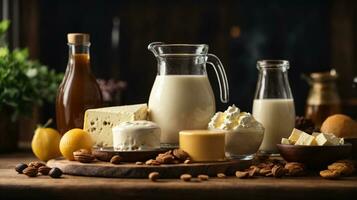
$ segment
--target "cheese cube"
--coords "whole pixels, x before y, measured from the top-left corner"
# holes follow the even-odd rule
[[[146,120],[148,113],[147,104],[137,104],[135,105],[121,106],[100,108],[96,109],[90,109],[86,110],[84,120],[84,124],[83,129],[89,132],[93,138],[95,147],[112,147],[113,145],[112,128],[123,122],[129,121],[142,120]]]
[[[282,138],[281,143],[282,144],[287,144],[287,145],[291,144],[290,140],[286,138]]]
[[[295,145],[303,145],[310,146],[317,145],[315,138],[315,137],[306,133],[302,133],[297,141],[296,141]]]
[[[326,135],[323,133],[319,133],[321,134],[318,134],[315,138],[317,145],[322,146],[330,145],[329,144],[328,136],[327,138]]]
[[[295,144],[302,134],[308,134],[304,132],[294,128],[291,134],[288,139],[289,139],[292,144]]]
[[[334,134],[330,133],[324,133],[324,134],[327,139],[329,143],[329,145],[340,145],[340,142],[341,138],[336,137]]]

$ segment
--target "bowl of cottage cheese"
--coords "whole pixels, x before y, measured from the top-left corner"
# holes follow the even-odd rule
[[[223,112],[217,112],[212,118],[208,125],[208,129],[215,130],[226,130],[225,143],[225,147],[226,157],[233,159],[249,160],[253,159],[254,155],[258,150],[263,140],[264,134],[264,129],[263,125],[254,118],[250,113],[246,112],[241,112],[239,108],[234,105],[229,106],[227,110]]]

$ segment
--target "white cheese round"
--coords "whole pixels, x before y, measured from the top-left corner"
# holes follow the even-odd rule
[[[122,151],[139,150],[152,150],[160,148],[160,142],[161,130],[159,126],[155,123],[150,121],[141,120],[139,121],[131,121],[120,123],[117,127],[112,128],[113,140],[113,146],[114,150]]]

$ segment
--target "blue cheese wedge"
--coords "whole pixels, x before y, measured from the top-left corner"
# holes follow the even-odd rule
[[[83,129],[89,132],[92,137],[94,141],[94,147],[113,147],[112,128],[118,125],[123,122],[139,120],[146,120],[148,115],[148,111],[147,104],[137,104],[135,105],[119,106],[113,107],[109,107],[93,109],[88,109],[85,113]]]

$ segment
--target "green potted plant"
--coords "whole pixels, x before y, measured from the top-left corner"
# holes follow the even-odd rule
[[[57,89],[64,75],[51,70],[46,66],[42,65],[37,61],[29,60],[28,49],[20,49],[10,50],[7,46],[4,37],[9,25],[9,21],[1,21],[0,26],[0,106],[0,152],[4,152],[13,150],[17,148],[18,129],[19,131],[18,122],[19,116],[27,115],[31,115],[34,106],[41,106],[45,102],[54,102],[55,100]]]

